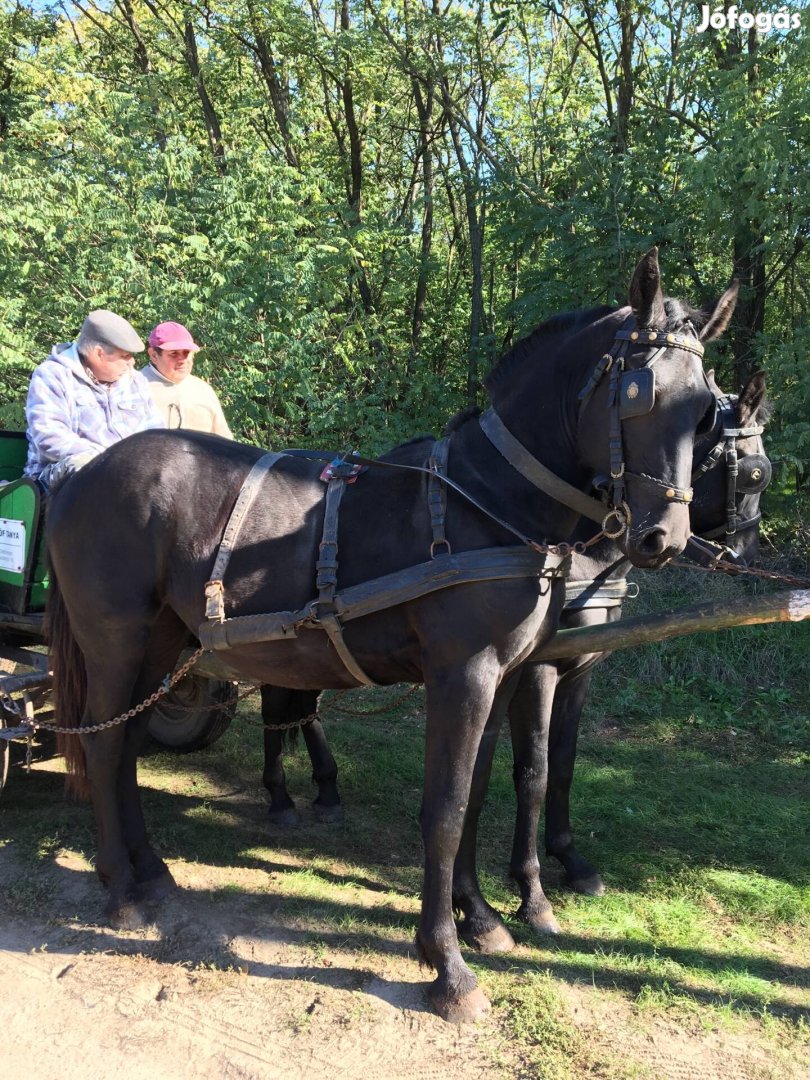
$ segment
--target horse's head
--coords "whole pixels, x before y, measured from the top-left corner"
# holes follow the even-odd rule
[[[607,523],[630,560],[637,566],[657,568],[684,549],[690,533],[691,474],[695,439],[701,423],[715,406],[715,398],[702,365],[703,343],[719,335],[727,326],[735,305],[738,285],[732,286],[716,304],[700,312],[662,295],[657,249],[653,248],[637,265],[630,286],[630,309],[623,309],[609,322],[615,334],[611,350],[602,358],[580,396],[582,401],[578,425],[580,450],[584,461],[598,472],[603,471],[605,440],[609,448],[609,498],[615,510]]]
[[[770,481],[772,470],[763,446],[762,437],[765,408],[765,373],[761,371],[752,375],[738,396],[726,396],[716,385],[710,372],[709,377],[716,403],[699,426],[695,444],[693,473],[694,499],[691,508],[692,532],[705,539],[715,540],[732,550],[734,554],[749,562],[758,555],[758,524],[761,518],[759,507],[760,495]]]

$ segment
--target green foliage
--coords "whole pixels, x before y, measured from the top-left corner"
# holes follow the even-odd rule
[[[808,109],[807,31],[762,35],[752,56],[742,38],[701,35],[670,21],[661,5],[622,3],[636,27],[630,46],[631,69],[622,68],[614,6],[570,5],[562,15],[543,5],[452,5],[437,22],[429,5],[352,3],[342,28],[339,5],[224,0],[204,10],[175,3],[65,6],[51,9],[0,1],[0,425],[19,426],[28,373],[54,342],[72,338],[90,306],[119,309],[144,332],[160,318],[186,321],[205,346],[198,370],[215,384],[238,435],[262,443],[308,442],[379,449],[421,430],[437,430],[500,348],[562,307],[625,299],[629,269],[646,244],[661,243],[668,289],[703,301],[760,252],[767,274],[765,286],[742,291],[765,309],[750,341],[718,352],[714,360],[728,386],[759,357],[767,368],[777,409],[772,441],[787,476],[804,477],[810,461],[810,370],[807,365]],[[623,114],[622,80],[633,83]]]

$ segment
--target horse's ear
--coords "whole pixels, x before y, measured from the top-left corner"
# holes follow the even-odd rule
[[[720,336],[728,326],[737,302],[740,285],[739,279],[735,279],[715,304],[702,309],[702,314],[706,317],[706,321],[699,334],[700,341],[710,341]]]
[[[737,419],[740,427],[747,427],[753,423],[764,401],[766,390],[766,374],[763,369],[754,373],[748,380],[739,394],[737,405]]]
[[[658,259],[658,247],[653,247],[640,261],[635,269],[630,283],[629,302],[636,318],[637,325],[644,327],[655,327],[664,324],[665,312]]]

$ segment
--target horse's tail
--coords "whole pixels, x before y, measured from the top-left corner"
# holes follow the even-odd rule
[[[56,575],[51,564],[49,576],[49,588],[46,617],[50,667],[53,674],[53,686],[55,714],[59,728],[75,728],[79,726],[85,709],[87,686],[85,660],[73,633]],[[65,758],[67,769],[66,792],[80,798],[90,798],[90,787],[86,775],[85,754],[78,735],[57,734],[57,749]]]

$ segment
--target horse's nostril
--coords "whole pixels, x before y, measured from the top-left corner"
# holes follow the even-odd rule
[[[639,551],[646,555],[659,555],[665,550],[667,543],[667,535],[664,529],[658,528],[653,528],[642,534],[639,538],[637,546]]]

